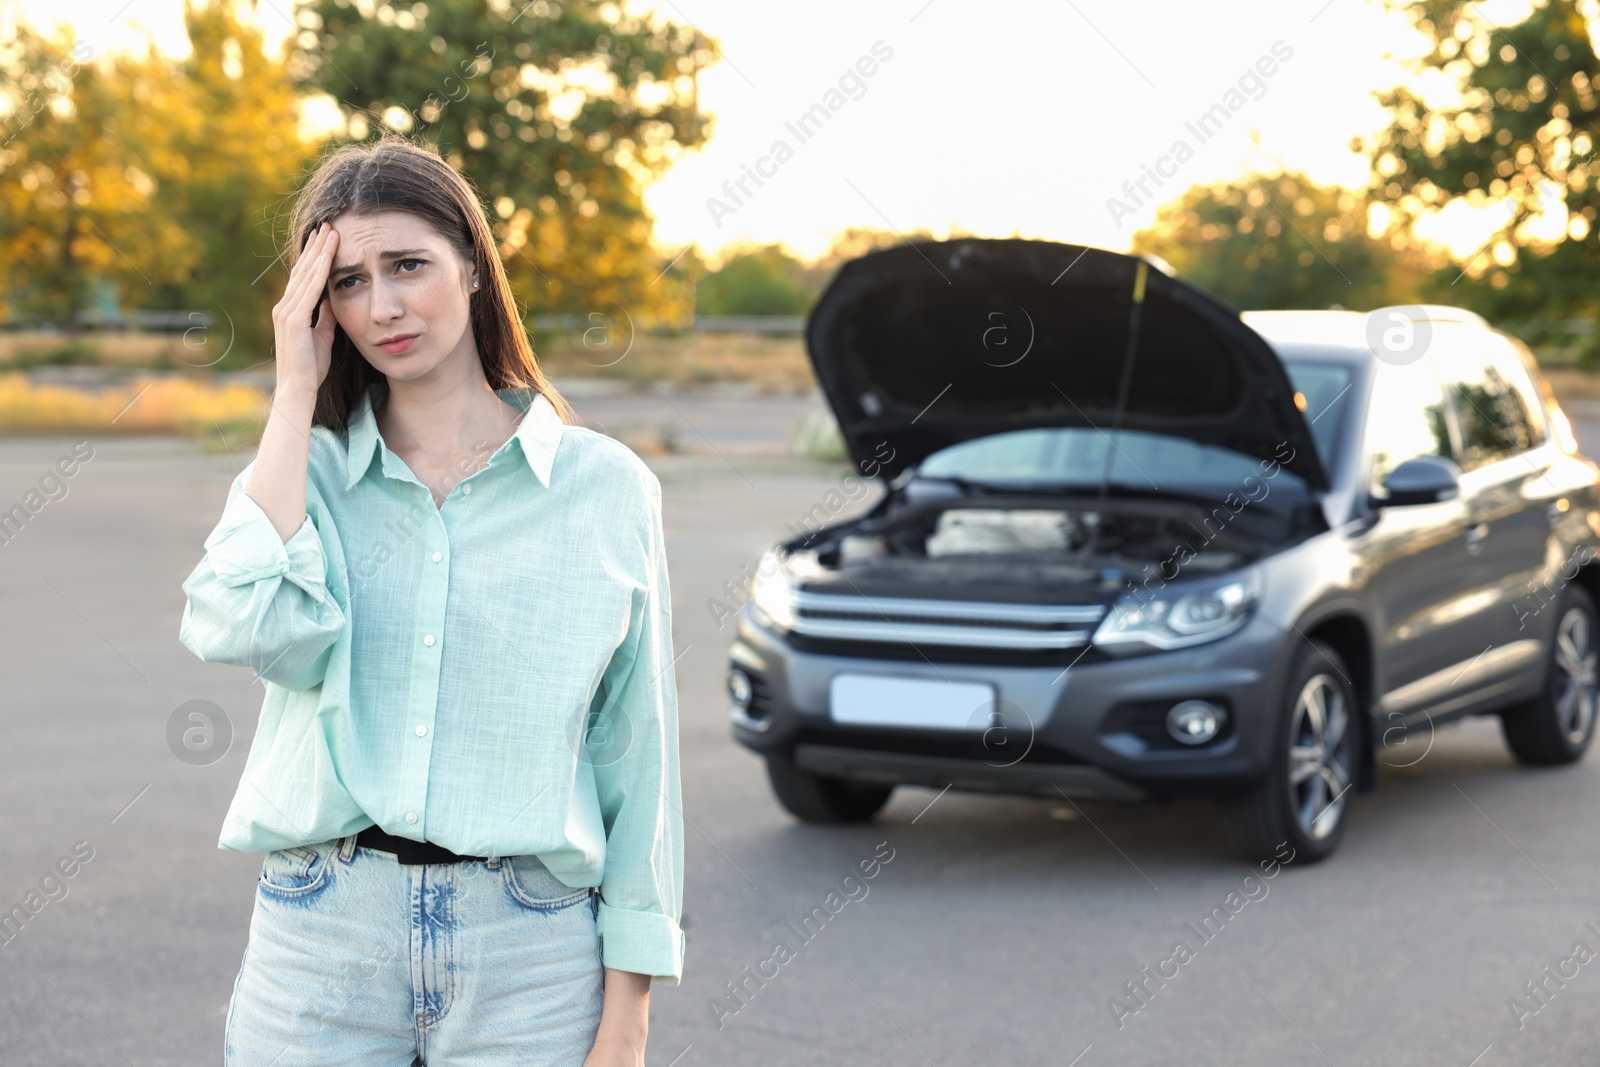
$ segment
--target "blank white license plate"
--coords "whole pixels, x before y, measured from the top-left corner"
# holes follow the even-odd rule
[[[830,708],[833,721],[852,724],[980,731],[989,728],[996,697],[994,684],[933,680],[895,676],[841,673],[833,676],[830,685]]]

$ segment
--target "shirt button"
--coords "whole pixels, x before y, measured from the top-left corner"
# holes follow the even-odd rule
[[[424,644],[431,647],[435,644],[435,637],[430,634],[423,637]]]
[[[442,552],[437,551],[432,554],[432,561],[436,563],[441,562],[442,558]]]
[[[414,824],[417,822],[418,818],[415,812],[408,812],[405,817],[408,824]]]
[[[472,490],[472,486],[469,484],[465,484],[461,487],[464,494],[470,494]]]
[[[419,724],[415,729],[415,732],[418,737],[424,737],[427,733],[427,726]]]

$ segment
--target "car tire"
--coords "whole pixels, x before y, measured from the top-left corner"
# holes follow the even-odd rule
[[[1530,765],[1557,765],[1573,763],[1582,757],[1594,735],[1597,702],[1600,698],[1600,623],[1593,598],[1581,586],[1569,584],[1558,601],[1558,621],[1546,654],[1543,692],[1536,698],[1500,713],[1502,732],[1512,753],[1520,762]]]
[[[874,785],[814,774],[798,769],[788,757],[776,755],[766,757],[767,772],[773,791],[783,808],[801,821],[813,823],[853,823],[869,821],[886,805],[894,789],[893,785]]]
[[[1272,758],[1266,778],[1250,793],[1223,802],[1227,826],[1236,849],[1248,861],[1283,859],[1285,845],[1296,862],[1316,862],[1332,854],[1343,836],[1357,763],[1361,709],[1345,663],[1332,647],[1315,639],[1302,645],[1292,663],[1281,704]]]

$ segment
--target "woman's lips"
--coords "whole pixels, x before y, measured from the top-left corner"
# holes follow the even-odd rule
[[[391,354],[399,354],[405,352],[412,346],[416,339],[416,335],[409,335],[394,341],[380,345],[385,352]]]

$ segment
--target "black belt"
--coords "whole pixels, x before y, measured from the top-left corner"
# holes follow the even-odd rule
[[[388,834],[375,824],[359,832],[356,836],[357,843],[361,846],[395,854],[400,864],[439,864],[488,859],[488,857],[459,855],[433,842],[418,842]]]

